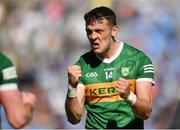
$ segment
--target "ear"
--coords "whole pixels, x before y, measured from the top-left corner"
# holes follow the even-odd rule
[[[112,37],[115,37],[119,30],[118,26],[116,24],[112,29],[112,34],[111,32]]]

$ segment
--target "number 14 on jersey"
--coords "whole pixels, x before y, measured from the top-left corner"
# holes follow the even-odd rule
[[[107,80],[112,78],[113,76],[113,72],[111,71],[106,71],[105,74]]]

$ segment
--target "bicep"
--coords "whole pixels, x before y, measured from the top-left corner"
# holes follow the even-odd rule
[[[152,83],[148,81],[138,81],[136,84],[136,94],[138,98],[143,99],[147,101],[152,105]]]
[[[19,109],[20,106],[22,106],[22,100],[20,92],[18,90],[17,88],[17,90],[13,90],[1,91],[0,93],[1,103],[5,109],[8,115],[9,114],[12,112],[14,112],[14,109]]]
[[[80,106],[83,107],[85,100],[85,86],[82,84],[78,84],[77,89],[77,96]]]

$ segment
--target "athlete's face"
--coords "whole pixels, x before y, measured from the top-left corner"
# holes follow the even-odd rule
[[[86,28],[87,36],[90,42],[90,44],[93,50],[96,54],[103,55],[107,53],[108,53],[108,52],[111,48],[112,44],[114,41],[113,42],[113,38],[117,33],[117,26],[114,26],[109,23],[105,18],[103,21],[102,19],[102,23],[100,23],[96,21],[87,25],[86,24]]]

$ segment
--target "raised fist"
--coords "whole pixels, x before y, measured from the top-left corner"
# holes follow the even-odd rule
[[[81,77],[82,76],[81,67],[77,65],[72,65],[74,66],[69,66],[67,70],[68,74],[69,84],[73,87],[77,87],[77,85],[79,81],[79,80]]]
[[[127,99],[131,91],[130,90],[130,86],[131,86],[128,80],[127,80],[123,78],[119,78],[117,82],[116,91],[122,98]]]

